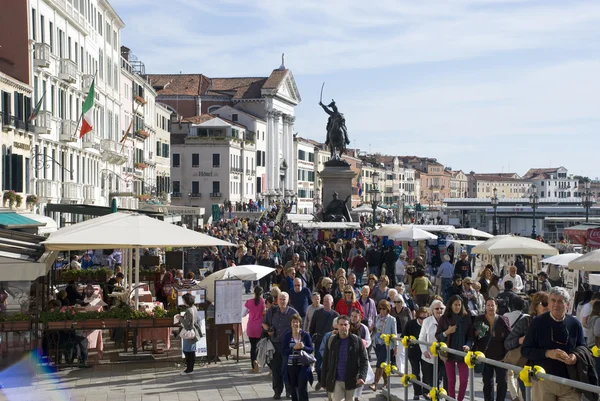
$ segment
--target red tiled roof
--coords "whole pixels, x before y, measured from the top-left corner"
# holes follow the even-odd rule
[[[556,173],[559,168],[558,167],[556,168],[533,168],[529,169],[525,175],[522,177],[527,178],[534,178],[538,176],[541,176],[546,178],[550,176],[546,175],[549,173]]]
[[[205,92],[208,87],[209,83],[208,79],[202,74],[147,74],[147,78],[155,89],[158,95],[174,95],[197,96]]]
[[[185,118],[181,121],[196,124],[201,124],[208,121],[212,120],[212,119],[216,118],[216,116],[209,114],[201,114],[203,115]]]
[[[217,96],[230,96],[234,99],[254,99],[261,98],[261,89],[268,78],[260,77],[247,77],[245,78],[213,78],[209,80],[210,84],[207,89],[203,94]]]
[[[503,176],[494,175],[486,174],[476,174],[472,175],[472,177],[478,180],[485,181],[490,181],[499,182],[503,181],[510,182],[526,182],[526,180],[522,179],[514,178]]]
[[[286,75],[288,71],[287,69],[282,70],[280,69],[275,69],[271,74],[266,81],[263,86],[262,89],[277,89],[280,85]]]

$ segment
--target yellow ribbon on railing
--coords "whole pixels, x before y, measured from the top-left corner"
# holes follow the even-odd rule
[[[380,366],[380,368],[382,368],[387,376],[390,376],[392,372],[394,372],[398,371],[398,368],[394,365],[383,362]]]
[[[531,387],[532,383],[530,377],[530,372],[532,372],[532,370],[534,375],[538,373],[546,373],[544,369],[541,367],[536,365],[532,368],[531,366],[525,366],[521,371],[520,370],[519,377],[526,387]],[[542,381],[543,381],[543,378],[537,378],[537,376],[536,375],[537,380]]]
[[[438,355],[438,350],[442,350],[443,348],[447,348],[447,345],[443,342],[434,342],[430,347],[430,349],[429,349],[432,356],[437,357]]]
[[[391,340],[396,340],[397,336],[396,334],[382,334],[381,333],[380,338],[384,340],[385,343],[389,348]]]
[[[417,339],[413,336],[404,336],[401,341],[402,344],[404,348],[408,348],[410,341],[415,340]]]
[[[464,360],[465,364],[467,365],[469,369],[473,369],[476,363],[475,361],[479,358],[481,357],[485,358],[485,356],[482,352],[476,351],[477,352],[470,351],[465,355]]]
[[[446,389],[442,388],[433,387],[430,391],[429,394],[431,401],[437,401],[439,397],[438,398],[438,394],[447,395]]]
[[[404,374],[401,379],[401,383],[402,383],[404,387],[408,387],[411,379],[416,379],[416,376],[413,374]]]
[[[600,351],[599,347],[595,345],[591,350],[594,357],[599,358],[600,356]]]

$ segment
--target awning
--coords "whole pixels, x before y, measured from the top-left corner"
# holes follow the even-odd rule
[[[304,229],[334,229],[332,230],[341,229],[343,230],[348,229],[353,229],[357,230],[360,229],[360,222],[299,222],[299,226]]]
[[[590,236],[589,232],[600,228],[597,224],[582,224],[571,227],[566,228],[562,231],[565,237],[571,244],[576,244],[587,245]],[[596,245],[589,245],[592,246],[598,246]]]
[[[58,226],[55,220],[50,217],[37,214],[33,213],[21,213],[21,216],[34,220],[40,223],[40,227],[38,227],[38,235],[44,235],[49,234],[58,230]]]
[[[0,227],[8,229],[23,228],[33,228],[45,225],[41,223],[39,221],[33,220],[20,214],[13,212],[8,212],[4,213],[0,213]]]

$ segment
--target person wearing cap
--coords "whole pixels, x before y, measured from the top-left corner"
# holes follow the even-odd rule
[[[539,278],[541,282],[540,289],[541,291],[548,292],[552,289],[552,286],[548,278],[548,274],[547,273],[542,271],[538,275]]]
[[[438,270],[437,277],[441,279],[441,284],[439,290],[439,294],[442,295],[445,293],[446,289],[452,285],[452,280],[454,273],[454,266],[450,262],[450,255],[444,255],[444,262],[440,266]]]

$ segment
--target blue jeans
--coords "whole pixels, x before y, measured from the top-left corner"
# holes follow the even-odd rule
[[[323,358],[320,351],[320,343],[318,347],[315,345],[314,349],[316,361],[315,364],[315,368],[317,376],[317,382],[321,382],[321,370]]]
[[[445,292],[448,287],[451,286],[453,281],[452,278],[442,278],[441,283],[440,294],[443,298],[445,296]]]

